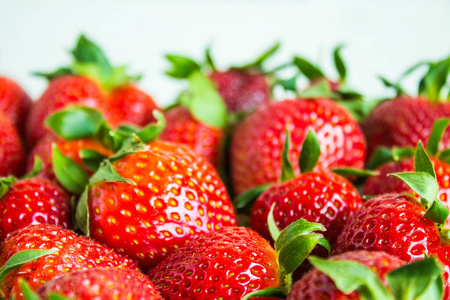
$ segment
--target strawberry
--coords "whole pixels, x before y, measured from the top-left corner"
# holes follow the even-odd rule
[[[15,175],[20,176],[23,172],[25,159],[26,159],[24,151],[20,138],[16,129],[6,116],[0,111],[0,176]]]
[[[440,266],[434,258],[429,258],[407,265],[402,260],[383,252],[362,251],[349,252],[334,256],[327,260],[312,257],[308,259],[317,267],[292,286],[288,300],[300,300],[307,299],[312,300],[327,299],[331,300],[344,299],[383,299],[387,300],[402,299],[419,299],[430,299],[438,300],[443,298],[443,283]]]
[[[10,121],[14,124],[18,131],[18,132],[23,133],[25,123],[24,123],[27,117],[29,109],[32,103],[30,98],[26,92],[16,83],[10,79],[0,76],[0,111],[3,111]]]
[[[30,178],[18,180],[12,177],[8,177],[0,179],[0,241],[2,241],[13,232],[29,225],[42,224],[48,224],[58,226],[62,228],[68,229],[72,228],[71,221],[71,210],[70,197],[60,188],[55,184],[47,180],[38,178]]]
[[[97,172],[91,178],[86,190],[82,196],[77,208],[77,224],[88,236],[138,261],[141,267],[145,269],[154,266],[170,253],[183,245],[194,236],[227,226],[234,225],[236,221],[233,209],[225,188],[212,166],[186,146],[162,141],[153,141],[147,145],[142,144],[121,151],[116,156],[104,161]]]
[[[130,260],[119,255],[109,249],[94,242],[84,237],[77,236],[73,232],[50,225],[32,225],[18,231],[6,238],[0,247],[0,265],[4,266],[7,261],[15,254],[21,253],[25,250],[38,249],[42,249],[53,250],[50,254],[28,262],[20,264],[18,268],[6,275],[0,284],[0,297],[7,298],[14,296],[18,299],[22,297],[19,285],[19,278],[23,278],[29,282],[32,290],[36,290],[48,281],[70,272],[97,267],[104,268],[108,267],[129,268],[136,268],[136,264]]]
[[[420,81],[419,88],[419,96],[412,96],[406,95],[399,85],[391,83],[384,79],[383,80],[386,85],[395,88],[398,94],[396,98],[383,101],[372,110],[363,124],[363,129],[368,141],[368,153],[373,154],[377,147],[384,146],[390,148],[394,146],[404,147],[405,146],[415,146],[419,140],[427,141],[430,135],[433,124],[437,119],[445,117],[450,117],[450,104],[439,100],[441,92],[446,82],[450,68],[450,58],[434,63],[429,63],[429,68],[427,72]],[[450,131],[446,131],[439,149],[450,147]],[[407,73],[411,73],[410,69]]]
[[[251,188],[276,181],[280,177],[281,169],[281,156],[286,127],[290,130],[292,142],[292,147],[289,152],[290,161],[297,161],[299,157],[302,143],[309,129],[313,129],[317,134],[321,150],[321,155],[318,162],[317,170],[322,170],[340,167],[362,168],[365,157],[365,140],[357,124],[345,110],[330,100],[323,98],[317,99],[306,99],[286,100],[269,104],[258,109],[237,126],[231,142],[231,173],[235,191],[239,194]],[[299,174],[298,166],[294,166],[295,174]]]
[[[99,47],[85,37],[81,35],[72,54],[74,58],[74,62],[71,67],[62,68],[52,73],[46,74],[38,73],[50,80],[49,86],[38,101],[32,107],[27,124],[27,133],[30,144],[34,145],[48,132],[44,127],[44,120],[51,113],[69,104],[76,104],[96,108],[104,112],[106,118],[115,126],[125,123],[139,126],[143,126],[154,120],[151,112],[157,107],[151,97],[131,84],[139,78],[126,75],[124,67],[113,67]]]
[[[39,288],[36,292],[42,299],[47,299],[52,294],[57,294],[72,299],[95,299],[101,295],[101,299],[134,300],[142,299],[157,300],[163,299],[158,294],[154,286],[150,280],[137,270],[127,269],[109,268],[105,269],[99,268],[95,268],[81,271],[72,272],[48,282]]]

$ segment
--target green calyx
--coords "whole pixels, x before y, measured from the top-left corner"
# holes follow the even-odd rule
[[[60,68],[54,72],[46,73],[35,73],[36,75],[44,77],[50,80],[63,75],[73,74],[90,77],[96,80],[107,90],[109,90],[122,85],[127,85],[140,79],[140,76],[131,76],[126,73],[126,68],[123,66],[113,67],[100,47],[83,35],[80,36],[75,47],[71,52],[73,59],[71,66]]]
[[[395,176],[403,181],[415,192],[420,196],[420,201],[427,211],[424,216],[434,222],[441,226],[445,223],[449,214],[448,210],[437,198],[439,187],[438,183],[437,183],[435,171],[431,161],[421,143],[420,141],[416,147],[414,164],[415,172],[406,172],[389,174],[389,176]]]
[[[34,291],[31,288],[25,279],[21,278],[19,280],[19,286],[22,293],[24,299],[27,300],[41,300],[42,298]],[[64,296],[55,293],[51,293],[44,299],[47,300],[70,300],[70,299]]]
[[[427,299],[432,300],[440,300],[443,296],[444,287],[442,275],[443,269],[438,263],[436,259],[428,257],[424,259],[406,265],[394,270],[387,274],[388,289],[384,286],[376,274],[369,268],[355,261],[339,260],[327,260],[320,258],[310,256],[309,260],[315,267],[330,277],[334,282],[337,288],[345,294],[349,294],[356,291],[362,300],[374,300],[378,299],[391,300],[423,300]]]
[[[7,176],[9,177],[0,177],[0,199],[6,194],[11,186],[16,183],[18,179],[16,177],[12,176]],[[37,156],[35,156],[34,163],[32,170],[20,178],[21,179],[27,179],[35,177],[37,174],[41,172],[43,166],[42,164],[42,160]]]

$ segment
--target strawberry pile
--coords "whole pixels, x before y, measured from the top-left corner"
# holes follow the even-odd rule
[[[306,299],[450,299],[450,111],[448,102],[450,58],[416,65],[405,73],[402,78],[419,69],[425,72],[418,85],[418,96],[407,95],[399,81],[394,83],[382,78],[384,84],[397,92],[395,99],[369,100],[347,86],[347,71],[338,45],[333,54],[339,79],[329,78],[314,64],[298,55],[282,66],[267,68],[268,61],[281,46],[276,44],[247,65],[218,68],[208,48],[203,62],[179,55],[165,55],[170,67],[168,75],[187,84],[172,106],[162,109],[137,84],[140,76],[129,75],[124,66],[113,66],[99,46],[82,34],[71,52],[73,62],[52,72],[35,74],[48,80],[48,88],[34,102],[19,85],[5,77],[0,77],[0,299],[7,299]],[[276,89],[295,96],[279,99],[273,97]],[[290,78],[281,78],[289,70],[296,74]]]

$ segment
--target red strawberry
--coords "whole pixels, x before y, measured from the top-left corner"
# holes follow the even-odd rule
[[[0,296],[6,298],[13,296],[17,299],[21,298],[20,288],[17,281],[21,277],[28,281],[32,290],[35,290],[50,280],[70,272],[97,267],[104,268],[108,267],[129,268],[136,268],[136,264],[130,260],[119,255],[113,252],[109,249],[83,237],[78,236],[72,232],[50,225],[33,225],[20,230],[8,237],[0,246],[0,265],[4,265],[9,258],[14,254],[24,250],[37,249],[58,249],[55,253],[44,256],[36,260],[26,263],[15,270],[8,274],[0,284]]]
[[[104,162],[97,173],[93,175],[85,195],[81,199],[77,209],[77,221],[83,231],[96,240],[138,261],[143,268],[153,267],[167,255],[183,245],[194,236],[236,223],[233,209],[225,188],[213,167],[186,146],[160,141],[125,150],[115,158]]]
[[[157,107],[151,98],[131,84],[139,78],[126,75],[123,67],[113,67],[98,46],[81,35],[73,52],[74,62],[71,68],[63,68],[51,74],[40,74],[51,80],[48,87],[39,100],[35,102],[31,110],[27,125],[28,137],[32,146],[48,132],[44,127],[44,121],[49,114],[64,107],[68,104],[76,104],[96,108],[104,112],[107,119],[115,126],[124,123],[129,123],[134,125],[143,126],[153,120],[151,112]]]
[[[363,168],[365,156],[365,143],[364,138],[357,124],[345,110],[330,100],[323,99],[308,99],[286,100],[269,104],[258,109],[237,126],[231,143],[231,171],[234,187],[237,195],[249,189],[263,184],[276,182],[281,172],[281,156],[286,126],[291,133],[292,145],[289,155],[290,161],[298,161],[302,143],[310,127],[316,132],[320,144],[321,152],[317,169],[327,169],[341,167]],[[294,165],[295,173],[299,174],[298,166]]]
[[[201,155],[207,159],[213,166],[217,167],[219,163],[219,149],[221,145],[221,141],[224,134],[223,130],[198,121],[192,115],[186,107],[176,107],[165,113],[165,116],[167,124],[164,129],[160,137],[161,139],[185,144],[191,147],[196,153]]]
[[[278,271],[277,258],[276,253],[269,243],[254,232],[246,228],[240,227],[228,227],[220,230],[208,233],[193,240],[175,252],[150,271],[148,275],[164,299],[179,299],[183,298],[190,299],[240,299],[248,293],[265,288],[279,286],[282,280]]]
[[[44,179],[34,178],[20,180],[16,182],[13,178],[6,178],[1,181],[2,189],[0,196],[0,242],[13,232],[29,225],[42,224],[48,224],[67,229],[72,228],[71,221],[71,212],[70,197],[61,189],[55,184]]]
[[[351,294],[347,294],[339,290],[332,279],[320,270],[315,268],[304,276],[301,280],[296,282],[292,287],[287,300],[319,300],[323,299],[336,300],[341,299],[356,300],[361,298],[356,291],[352,292]],[[357,262],[369,268],[374,271],[385,287],[387,286],[386,274],[405,264],[403,261],[396,257],[383,252],[355,251],[353,252],[348,252],[338,255],[330,257],[331,261],[347,260]]]
[[[18,131],[22,133],[24,129],[25,121],[28,114],[28,111],[32,103],[30,98],[27,94],[18,84],[11,80],[5,77],[0,76],[0,111],[3,111],[9,119],[16,127]]]
[[[85,300],[98,298],[101,294],[101,299],[132,300],[144,299],[155,300],[161,299],[151,281],[137,270],[112,268],[104,269],[97,268],[69,273],[58,278],[48,282],[37,290],[37,294],[43,299],[47,299],[50,294],[57,294],[72,299],[78,299]]]
[[[15,175],[19,176],[23,173],[25,161],[25,155],[23,147],[16,129],[12,124],[2,112],[0,112],[0,176]]]

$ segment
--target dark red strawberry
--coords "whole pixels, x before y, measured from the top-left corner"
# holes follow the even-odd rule
[[[23,147],[20,138],[16,129],[6,116],[0,111],[0,177],[10,175],[14,175],[18,176],[22,175],[25,165],[25,159],[26,159]]]
[[[3,111],[9,119],[16,127],[19,132],[23,133],[24,128],[29,109],[32,103],[30,98],[24,90],[16,83],[10,79],[0,76],[0,111]]]
[[[119,255],[109,249],[94,242],[84,237],[77,236],[73,232],[50,225],[32,225],[16,232],[8,237],[0,246],[0,265],[4,265],[9,258],[21,251],[35,249],[55,249],[56,252],[26,263],[6,275],[0,284],[0,296],[6,298],[13,296],[17,299],[21,299],[21,292],[18,283],[19,278],[23,278],[28,281],[32,290],[36,290],[48,281],[63,275],[67,273],[96,267],[103,268],[109,267],[128,268],[136,268],[136,264],[130,260]]]
[[[77,208],[77,220],[80,228],[87,234],[96,240],[138,261],[143,268],[153,267],[167,255],[183,245],[193,237],[222,227],[236,224],[233,208],[227,194],[225,187],[212,166],[186,146],[162,141],[156,141],[147,145],[143,144],[127,150],[104,162],[95,175],[91,178],[90,183]]]
[[[43,299],[48,299],[49,294],[57,294],[72,299],[95,299],[101,296],[101,299],[132,300],[158,300],[162,299],[149,279],[137,270],[127,269],[109,268],[105,269],[99,268],[92,269],[69,273],[58,278],[48,282],[37,290],[37,294]]]
[[[31,145],[35,145],[39,139],[45,136],[47,131],[44,126],[44,121],[49,114],[64,107],[68,104],[73,104],[96,108],[103,112],[109,121],[116,126],[122,123],[127,123],[139,126],[143,126],[153,120],[152,111],[157,107],[152,98],[131,84],[139,78],[126,75],[125,67],[113,67],[99,47],[85,37],[81,35],[72,54],[74,58],[74,62],[71,67],[61,69],[49,74],[38,74],[50,79],[49,86],[40,99],[33,104],[27,124],[28,138]]]
[[[365,141],[361,131],[354,119],[342,108],[330,100],[322,98],[320,99],[306,99],[286,100],[269,104],[258,109],[237,126],[231,144],[231,171],[234,187],[237,194],[260,185],[276,182],[281,173],[281,155],[285,137],[285,127],[289,130],[293,142],[289,154],[290,161],[298,161],[301,150],[301,146],[309,129],[313,129],[316,133],[320,144],[321,154],[316,170],[323,170],[341,167],[362,168],[365,158]],[[295,175],[299,174],[298,166],[294,165]]]
[[[0,179],[1,188],[0,191],[0,242],[13,232],[29,225],[42,224],[48,224],[67,229],[72,228],[71,219],[71,210],[70,197],[60,188],[55,184],[44,179],[36,178],[24,179],[16,181],[13,177]]]

